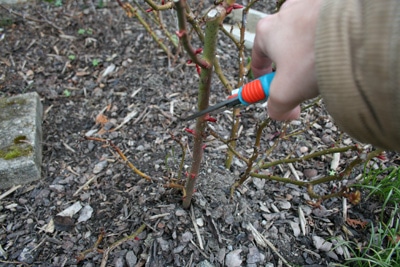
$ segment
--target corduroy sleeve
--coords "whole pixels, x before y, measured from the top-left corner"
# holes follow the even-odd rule
[[[328,110],[340,128],[362,142],[369,143],[381,148],[400,151],[400,0],[386,0],[382,1],[370,0],[326,0],[322,3],[316,36],[316,67],[319,90],[326,104]]]

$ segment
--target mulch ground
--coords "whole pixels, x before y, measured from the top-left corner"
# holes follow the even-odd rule
[[[343,198],[332,198],[318,204],[309,197],[305,188],[251,177],[230,196],[231,187],[245,169],[245,164],[236,158],[228,171],[224,166],[226,145],[210,136],[207,141],[202,168],[191,208],[186,210],[181,207],[182,191],[165,186],[170,183],[183,183],[182,178],[190,165],[192,137],[183,129],[193,127],[195,122],[184,122],[179,118],[195,112],[198,76],[194,67],[186,64],[185,56],[170,58],[157,46],[142,26],[134,19],[129,19],[114,1],[101,8],[95,3],[70,2],[58,7],[53,3],[41,2],[0,9],[0,97],[36,91],[44,104],[42,180],[23,185],[0,199],[0,266],[178,266],[323,266],[344,261],[346,251],[341,247],[333,249],[337,238],[362,243],[369,238],[370,229],[362,224],[378,220],[379,204],[370,199],[355,205],[348,203],[343,211]],[[273,122],[264,129],[261,151],[265,162],[292,156],[297,157],[334,145],[341,146],[355,144],[354,140],[339,131],[321,103],[305,111],[300,120],[285,126],[287,133],[302,133],[276,141],[284,125]],[[304,180],[326,175],[330,171],[333,155],[325,155],[309,161],[279,165],[265,171],[274,175]],[[237,150],[247,157],[252,154],[256,127],[266,115],[264,107],[258,104],[242,110],[242,126]],[[221,36],[217,52],[227,78],[234,86],[237,76],[237,51],[228,38]],[[314,187],[317,194],[329,194],[360,177],[363,169],[360,165],[344,180]],[[152,178],[151,183],[130,169],[110,143],[84,139],[89,136],[104,138],[120,149],[134,166]],[[229,111],[216,115],[219,123],[210,125],[221,137],[229,137],[230,115]],[[375,159],[370,166],[383,168],[399,164],[397,154],[387,153],[385,160]],[[226,99],[226,92],[215,76],[211,103]],[[352,152],[341,153],[336,171],[342,171],[356,155]],[[184,170],[178,173],[183,149],[176,139],[187,149]],[[257,10],[269,11],[271,4],[258,3]],[[165,21],[173,21],[173,11],[165,11]],[[144,229],[135,237],[131,236],[143,225]],[[351,223],[343,219],[343,213],[352,219]]]

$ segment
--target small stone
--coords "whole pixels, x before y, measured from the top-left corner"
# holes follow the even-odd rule
[[[58,185],[50,185],[49,188],[58,193],[61,193],[65,191],[65,189],[63,185],[56,184]]]
[[[237,249],[232,251],[226,255],[225,264],[225,266],[230,267],[240,267],[242,263],[242,259],[240,255],[240,254],[242,251],[242,249]]]
[[[31,242],[24,248],[18,257],[18,261],[23,262],[28,264],[32,264],[34,261],[37,255],[37,253],[35,249],[37,246],[38,245],[34,242]]]
[[[303,172],[304,176],[309,179],[314,177],[318,175],[318,171],[315,169],[305,169]]]
[[[133,267],[135,266],[137,262],[137,258],[133,251],[128,251],[125,257],[126,263],[128,267]]]
[[[254,178],[253,180],[253,184],[255,185],[258,190],[262,190],[264,188],[266,181],[265,179]]]
[[[162,251],[168,251],[170,246],[169,247],[169,242],[160,237],[158,239],[157,237],[157,242],[158,242]]]
[[[329,135],[323,135],[321,139],[324,144],[331,144],[333,142],[331,136]]]
[[[179,217],[184,216],[187,214],[185,210],[181,209],[177,209],[179,210],[176,210],[175,215]]]
[[[302,154],[307,153],[309,149],[307,148],[309,147],[303,146],[301,147],[299,148],[301,149],[299,149]]]
[[[193,234],[190,232],[188,231],[182,234],[182,242],[186,243],[193,239]]]
[[[204,220],[202,218],[198,218],[197,220],[196,218],[196,223],[199,227],[203,227],[204,225]]]
[[[196,267],[213,267],[215,266],[211,264],[211,263],[206,260],[199,262]]]
[[[96,174],[100,173],[108,164],[108,163],[105,159],[104,161],[100,161],[100,162],[96,164],[93,170],[93,173]]]
[[[124,267],[124,261],[122,257],[120,257],[116,259],[114,265],[116,267]]]
[[[287,210],[291,208],[291,205],[289,201],[280,201],[278,204],[278,206],[282,209],[283,209]]]
[[[255,264],[259,262],[260,262],[261,258],[259,250],[254,246],[249,248],[249,252],[247,256],[247,264]]]
[[[331,250],[332,246],[332,243],[327,241],[323,238],[318,236],[312,236],[314,246],[319,250],[324,251],[326,252]]]

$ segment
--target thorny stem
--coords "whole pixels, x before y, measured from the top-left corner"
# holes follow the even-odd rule
[[[192,27],[196,33],[199,38],[199,40],[202,42],[200,43],[204,43],[204,35],[200,27],[200,24],[196,20],[194,15],[191,10],[187,10],[187,12],[188,12],[186,17],[187,21]]]
[[[197,55],[191,44],[190,44],[186,22],[186,10],[185,6],[186,2],[185,0],[174,0],[176,7],[177,16],[178,18],[179,30],[177,34],[180,39],[185,50],[186,51],[193,62],[198,65],[202,68],[207,69],[211,67],[212,65],[204,59],[199,58]]]
[[[194,135],[193,154],[191,169],[187,179],[186,188],[186,197],[183,201],[183,208],[189,208],[194,191],[194,187],[198,176],[203,153],[203,141],[205,137],[205,131],[206,123],[203,115],[196,120],[196,127]],[[218,34],[219,26],[222,21],[225,17],[226,13],[224,8],[220,6],[217,6],[209,12],[208,12],[206,20],[205,38],[203,54],[204,61],[208,62],[209,66],[213,66],[215,59],[216,46]],[[202,68],[199,84],[198,103],[198,110],[202,110],[208,108],[212,75],[212,67]]]
[[[288,163],[300,162],[303,161],[324,155],[329,154],[344,152],[349,150],[356,151],[359,149],[358,146],[348,146],[344,147],[338,147],[330,148],[320,151],[315,152],[311,154],[306,155],[302,157],[296,158],[287,158],[279,160],[274,161],[269,163],[266,163],[260,166],[260,168],[265,169],[281,164]]]
[[[362,155],[353,160],[340,174],[336,175],[331,175],[310,181],[299,181],[288,178],[279,177],[270,175],[265,175],[252,172],[248,175],[250,176],[258,178],[271,180],[298,185],[299,186],[306,186],[308,193],[312,198],[323,199],[327,199],[332,197],[341,196],[345,193],[343,189],[338,192],[322,196],[317,194],[313,190],[313,186],[318,184],[331,182],[332,181],[339,181],[349,176],[351,172],[356,166],[360,164],[369,162],[373,158],[381,154],[384,150],[378,149],[368,153],[364,159]],[[350,150],[358,150],[356,146],[348,146],[350,147],[328,149],[323,151],[318,152],[305,156],[309,160],[311,155],[315,155],[314,158],[320,155],[337,153],[340,152],[344,152]],[[326,153],[327,150],[330,150],[330,152]],[[339,151],[342,149],[347,149],[345,150]],[[236,187],[240,185],[237,183]]]

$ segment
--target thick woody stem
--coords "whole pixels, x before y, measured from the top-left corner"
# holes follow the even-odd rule
[[[215,60],[216,48],[219,26],[222,21],[225,17],[226,13],[224,8],[220,6],[216,6],[214,9],[210,10],[206,16],[206,22],[205,37],[203,55],[204,61],[208,62],[210,67],[202,69],[199,82],[198,105],[198,110],[202,110],[208,108],[212,75],[212,67]],[[199,171],[203,153],[203,143],[205,136],[206,121],[204,119],[205,115],[198,118],[196,122],[196,127],[194,135],[193,156],[192,164],[190,172],[191,176],[187,178],[186,189],[186,197],[183,201],[183,207],[188,209],[190,205]]]

